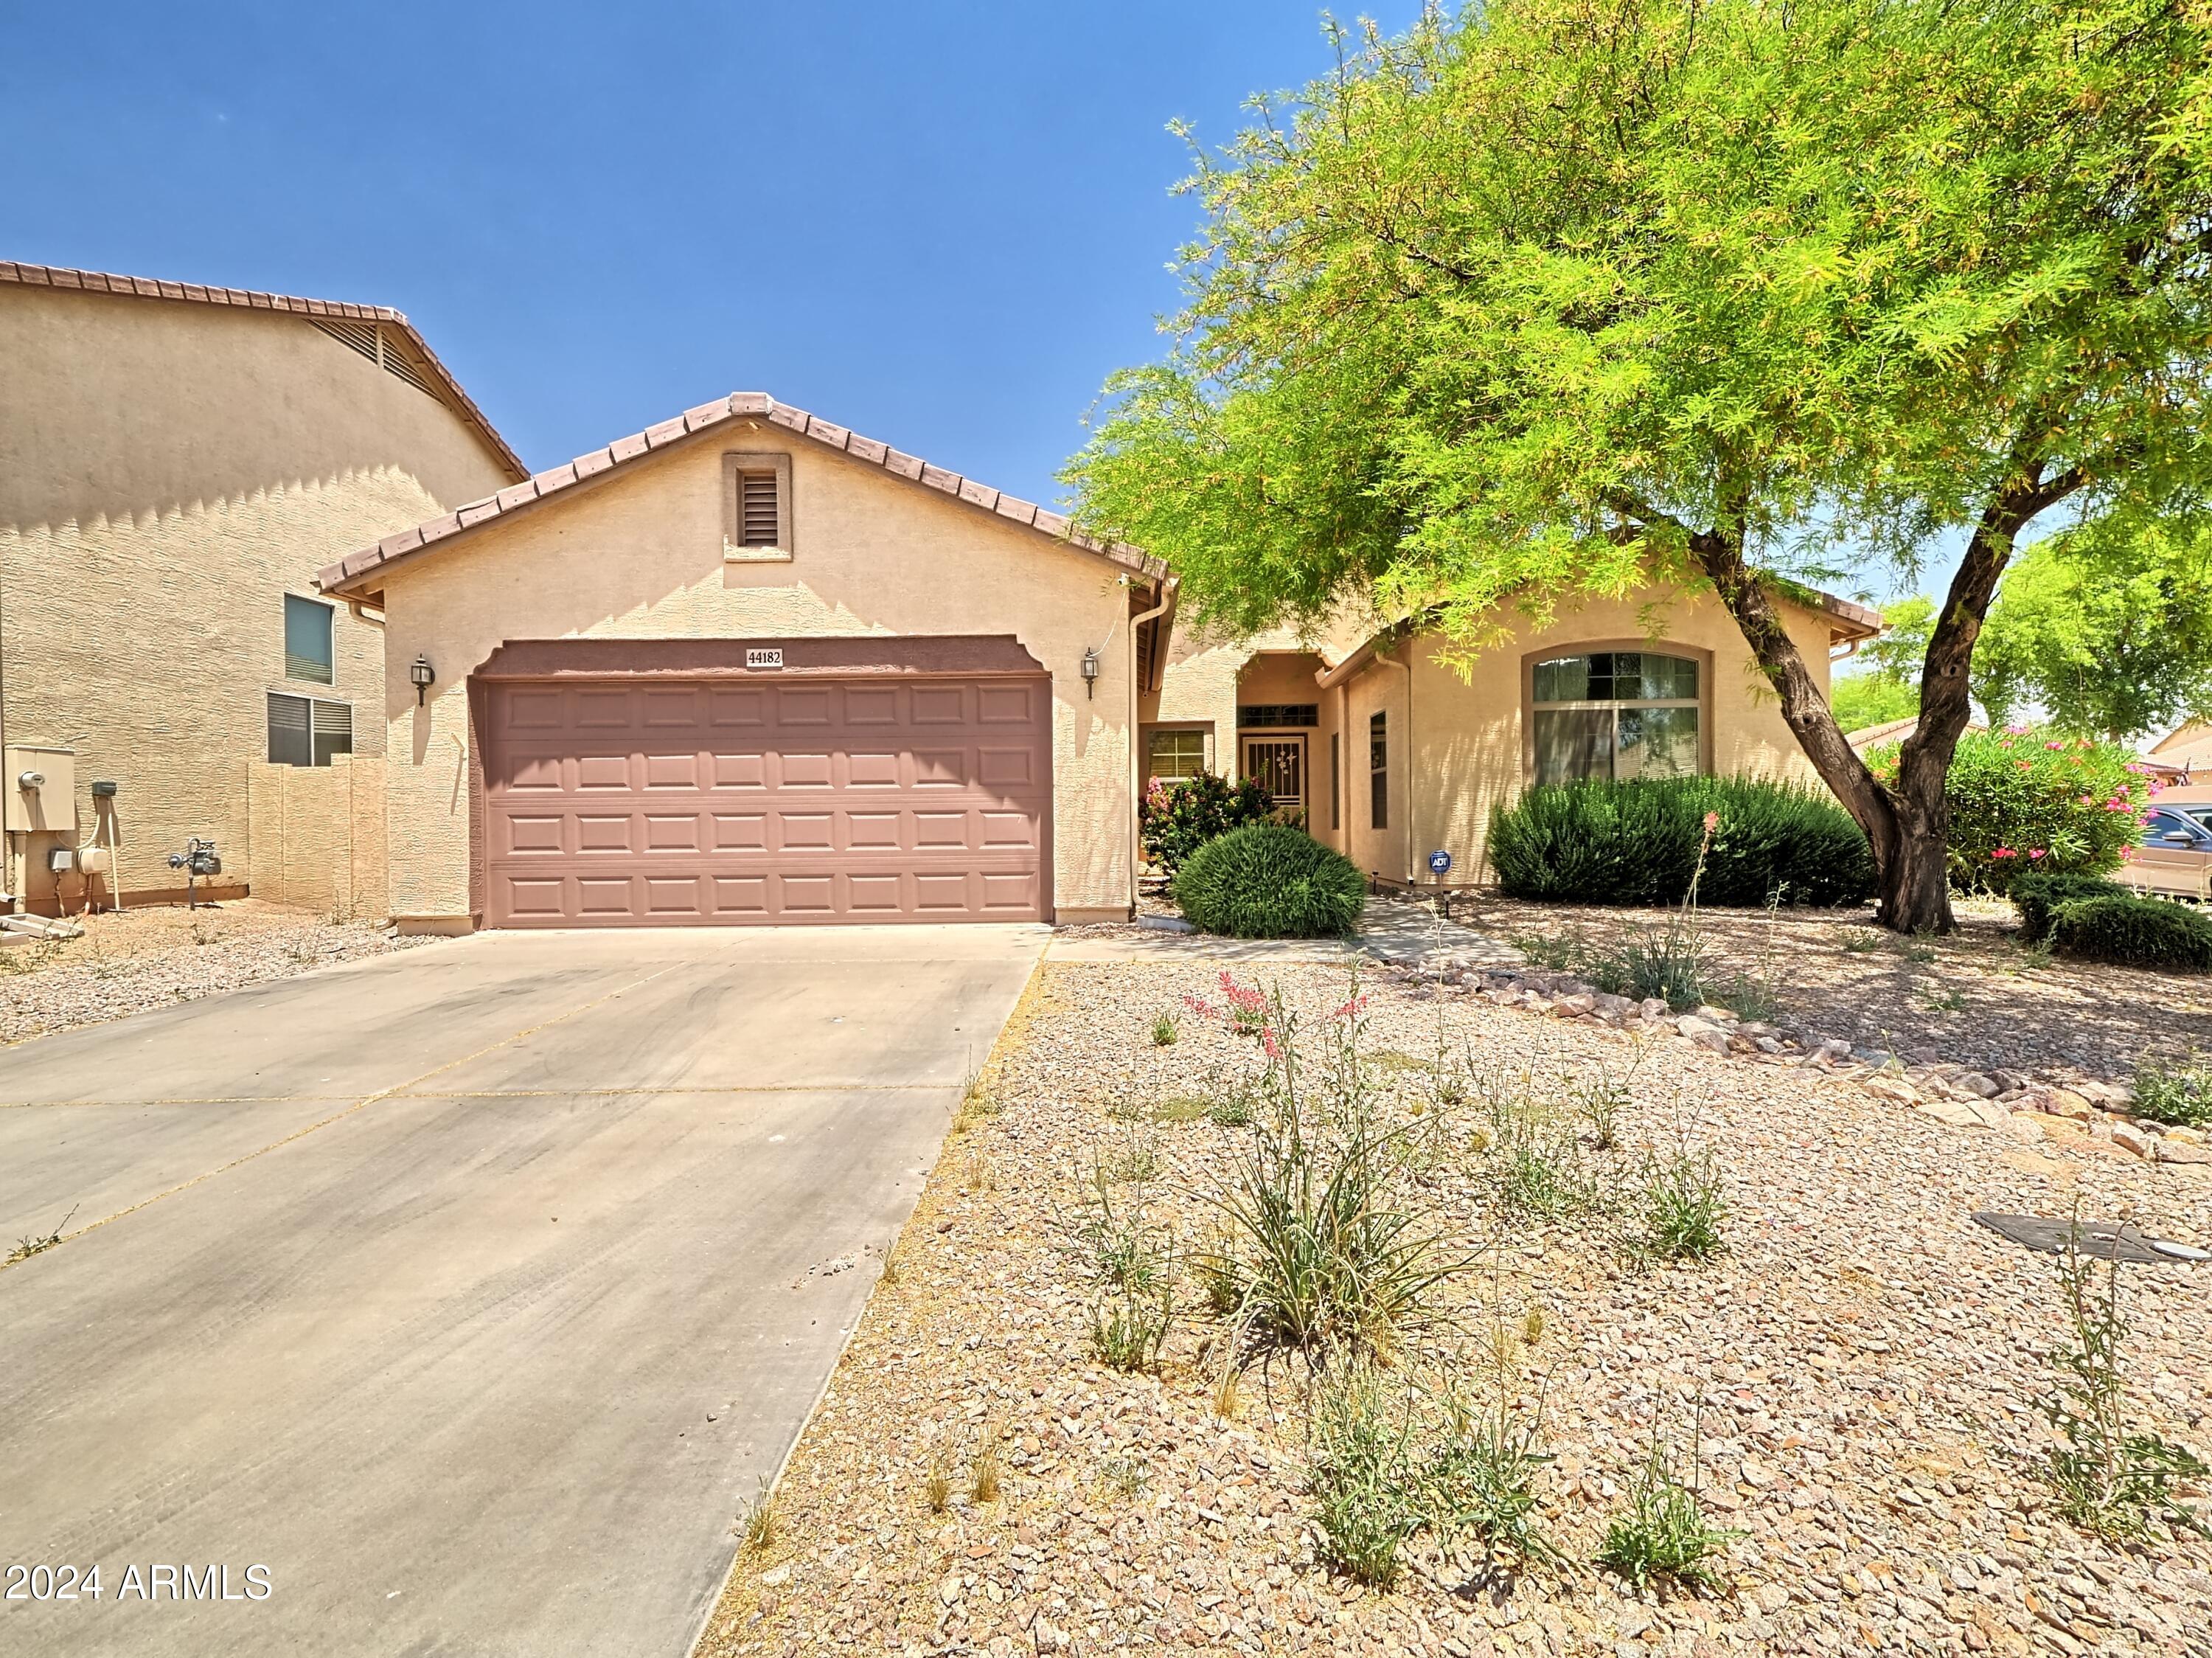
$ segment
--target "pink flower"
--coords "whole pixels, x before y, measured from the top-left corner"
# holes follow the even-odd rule
[[[1333,1012],[1329,1016],[1333,1020],[1344,1020],[1355,1017],[1364,1010],[1368,1004],[1369,997],[1363,994],[1353,997]]]
[[[2024,772],[2033,771],[2032,762],[2026,760],[2016,762],[2016,768]]]
[[[2046,856],[2047,849],[2040,848],[2035,848],[2029,850],[2028,856],[2033,859],[2040,859]]]
[[[1710,834],[1716,832],[1719,825],[1719,814],[1716,811],[1709,810],[1704,816],[1704,827],[1706,833]]]
[[[2018,854],[2009,848],[2001,846],[1996,848],[1992,851],[1991,856],[1996,858],[2012,858]]]
[[[1267,1056],[1271,1059],[1279,1058],[1281,1053],[1273,1030],[1264,1030],[1261,1034],[1262,1044]]]
[[[2014,735],[2025,734],[2030,729],[2029,726],[2024,723],[2010,723],[2006,726],[2005,729],[2008,734]]]
[[[2063,742],[2057,741],[2045,741],[2045,747],[2047,750],[2055,751],[2061,751],[2066,747]]]

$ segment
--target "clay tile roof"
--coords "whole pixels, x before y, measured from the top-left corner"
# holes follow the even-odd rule
[[[1074,532],[1065,516],[898,451],[757,392],[737,392],[521,481],[510,488],[353,554],[319,572],[321,588],[357,595],[375,591],[382,566],[419,553],[432,543],[485,521],[522,510],[736,417],[760,418],[902,479],[915,481],[1075,548],[1096,555],[1157,583],[1168,578],[1166,564],[1135,547]]]
[[[528,477],[528,469],[404,314],[391,308],[262,292],[220,288],[11,261],[0,261],[0,283],[201,303],[383,324],[400,331],[439,383],[448,407],[475,430],[516,479]]]
[[[1808,588],[1798,588],[1796,594],[1841,625],[1833,631],[1838,637],[1865,638],[1878,635],[1885,626],[1881,611],[1831,594]]]

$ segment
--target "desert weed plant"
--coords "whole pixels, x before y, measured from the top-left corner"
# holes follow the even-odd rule
[[[1444,1390],[1440,1401],[1444,1424],[1423,1465],[1424,1508],[1428,1524],[1445,1545],[1470,1549],[1492,1568],[1565,1567],[1567,1559],[1540,1529],[1537,1478],[1552,1457],[1543,1448],[1541,1396],[1533,1410],[1522,1410],[1501,1385],[1493,1399],[1478,1402],[1455,1384]]]
[[[1639,1253],[1662,1261],[1704,1260],[1725,1247],[1722,1229],[1728,1212],[1723,1186],[1711,1151],[1683,1149],[1668,1155],[1650,1155],[1645,1158],[1641,1196],[1642,1228],[1635,1242]]]
[[[2212,1128],[2212,1071],[2192,1048],[2185,1061],[2178,1065],[2148,1058],[2139,1064],[2132,1081],[2134,1113],[2139,1117],[2164,1125],[2202,1129]]]
[[[1430,1376],[1400,1375],[1358,1361],[1318,1380],[1310,1424],[1309,1486],[1322,1557],[1359,1582],[1388,1588],[1402,1571],[1404,1547],[1417,1535],[1427,1534],[1441,1550],[1476,1557],[1491,1570],[1569,1564],[1541,1530],[1537,1480],[1550,1458],[1541,1448],[1540,1408],[1525,1412],[1501,1393],[1494,1404],[1477,1404],[1456,1384]]]
[[[1332,1565],[1359,1582],[1382,1588],[1393,1585],[1401,1571],[1401,1551],[1421,1527],[1413,1444],[1413,1427],[1410,1400],[1391,1401],[1371,1368],[1355,1364],[1330,1380],[1317,1393],[1310,1427],[1311,1443],[1308,1477],[1322,1556]]]
[[[1656,1436],[1645,1462],[1629,1487],[1627,1506],[1609,1522],[1596,1562],[1617,1573],[1636,1589],[1676,1585],[1693,1589],[1717,1589],[1723,1586],[1715,1563],[1739,1533],[1711,1526],[1705,1520],[1698,1493],[1676,1476],[1663,1442]]]
[[[1095,1147],[1075,1204],[1061,1212],[1057,1223],[1064,1247],[1088,1278],[1102,1291],[1140,1297],[1158,1289],[1172,1276],[1176,1242],[1173,1228],[1153,1219],[1149,1180],[1124,1180],[1121,1176],[1128,1163],[1112,1150]]]
[[[759,1554],[766,1551],[778,1540],[781,1531],[779,1514],[769,1483],[763,1476],[756,1496],[740,1516],[739,1526],[743,1550],[749,1554]]]
[[[1514,1074],[1494,1071],[1484,1079],[1481,1090],[1487,1119],[1486,1173],[1497,1203],[1506,1213],[1528,1219],[1559,1221],[1604,1211],[1610,1204],[1609,1172],[1591,1157],[1583,1141],[1575,1114],[1563,1110],[1540,1092],[1533,1070]],[[1616,1103],[1608,1094],[1598,1107],[1601,1113]],[[1590,1098],[1586,1093],[1577,1104],[1587,1110]],[[1608,1119],[1601,1140],[1609,1137],[1613,1125]]]
[[[1172,1271],[1163,1271],[1156,1283],[1144,1289],[1113,1291],[1100,1297],[1092,1308],[1091,1345],[1093,1355],[1109,1368],[1127,1373],[1146,1373],[1158,1368],[1175,1315]]]
[[[2039,1471],[2067,1520],[2109,1540],[2124,1543],[2145,1539],[2160,1525],[2212,1536],[2205,1515],[2180,1501],[2174,1484],[2212,1475],[2212,1468],[2189,1449],[2128,1423],[2124,1372],[2124,1350],[2130,1329],[2120,1311],[2118,1262],[2107,1259],[2101,1289],[2094,1260],[2082,1256],[2077,1222],[2060,1265],[2060,1283],[2068,1324],[2066,1342],[2046,1356],[2057,1376],[2054,1387],[2038,1404],[2059,1440],[2046,1451]]]

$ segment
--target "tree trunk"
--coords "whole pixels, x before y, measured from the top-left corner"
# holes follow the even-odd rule
[[[1903,934],[1948,933],[1955,924],[1948,900],[1948,804],[1945,789],[1948,753],[1943,767],[1920,766],[1910,780],[1902,773],[1890,793],[1897,836],[1887,860],[1877,859],[1877,903],[1881,923]]]
[[[1891,787],[1877,780],[1844,737],[1759,575],[1744,559],[1741,527],[1689,534],[1689,546],[1778,692],[1785,719],[1815,770],[1868,836],[1876,868],[1878,916],[1882,925],[1904,933],[1949,932],[1955,924],[1948,900],[1948,765],[1972,712],[1967,679],[1974,645],[2017,533],[2039,514],[2082,485],[2086,476],[2078,466],[2043,482],[2040,463],[2023,458],[2024,448],[2014,454],[2011,473],[1985,506],[1934,626],[1924,663],[1919,722],[1900,747],[1899,776]]]
[[[1690,548],[1778,694],[1784,717],[1819,775],[1867,836],[1875,859],[1883,924],[1897,925],[1893,917],[1910,912],[1917,922],[1913,930],[1950,926],[1944,870],[1944,811],[1940,772],[1932,820],[1877,780],[1843,733],[1764,582],[1743,558],[1741,533],[1697,532],[1689,535]],[[1916,893],[1928,888],[1926,850],[1932,837],[1936,916],[1930,919],[1925,904],[1906,905],[1894,886],[1895,879],[1911,871]]]

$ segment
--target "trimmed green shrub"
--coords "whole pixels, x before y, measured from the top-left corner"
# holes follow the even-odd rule
[[[2156,899],[2123,896],[2075,899],[2057,905],[2051,912],[2051,935],[2057,951],[2069,956],[2148,969],[2197,972],[2212,971],[2212,920],[2191,906]]]
[[[1258,780],[1249,777],[1232,783],[1219,776],[1202,771],[1183,779],[1153,779],[1140,808],[1140,840],[1146,856],[1172,875],[1200,845],[1243,825],[1269,820],[1274,810],[1272,797]]]
[[[2117,869],[2140,837],[2142,814],[2152,791],[2148,774],[2133,754],[2117,744],[2060,735],[2044,728],[2016,725],[1997,731],[1970,731],[1961,735],[1947,774],[1946,785],[1951,815],[1948,844],[1949,878],[1959,889],[2006,893],[2015,881],[2032,872],[2101,873]],[[1867,754],[1869,767],[1887,783],[1897,777],[1898,747],[1886,744]]]
[[[1353,929],[1364,905],[1366,880],[1356,866],[1298,829],[1276,823],[1248,825],[1207,841],[1191,854],[1174,881],[1173,894],[1187,919],[1202,930],[1242,937],[1304,937],[1341,935]]]
[[[2011,881],[2008,895],[2021,917],[2021,937],[2024,942],[2037,943],[2051,936],[2051,914],[2057,905],[2078,899],[2130,896],[2125,887],[2100,875],[2087,873],[2068,873],[2037,869],[2025,873]]]
[[[1692,875],[1708,811],[1720,817],[1699,887],[1702,901],[1722,905],[1759,905],[1778,891],[1784,903],[1833,905],[1863,903],[1874,891],[1874,865],[1864,836],[1847,814],[1826,795],[1792,784],[1747,777],[1692,777],[1622,782],[1585,780],[1532,789],[1492,813],[1488,856],[1507,895],[1527,899],[1627,905],[1665,905],[1682,900]]]

